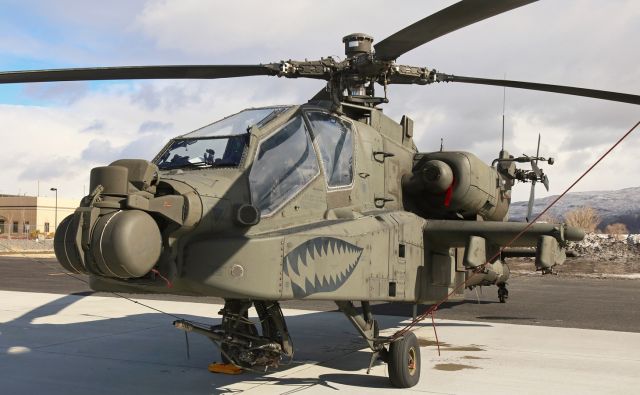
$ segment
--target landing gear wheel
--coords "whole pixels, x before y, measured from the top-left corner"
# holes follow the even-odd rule
[[[421,359],[420,358],[420,349],[417,338],[413,332],[407,332],[402,339],[391,343],[389,350],[388,361],[388,370],[389,378],[393,386],[400,388],[409,388],[414,386],[418,383],[420,376]]]
[[[499,285],[498,294],[498,296],[500,303],[506,303],[506,299],[508,299],[508,295],[509,295],[508,291],[506,287],[506,284],[501,284],[503,285]]]

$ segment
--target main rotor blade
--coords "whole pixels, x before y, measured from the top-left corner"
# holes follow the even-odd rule
[[[439,82],[458,82],[474,84],[498,86],[550,92],[594,98],[640,105],[640,96],[631,94],[574,87],[548,84],[509,80],[489,79],[451,75],[438,73],[436,79]]]
[[[15,83],[70,81],[111,80],[146,79],[213,79],[277,74],[277,65],[172,65],[168,66],[135,66],[115,67],[81,68],[19,71],[0,72],[0,84]]]
[[[394,60],[405,53],[439,37],[477,22],[536,1],[537,0],[462,0],[403,29],[384,39],[374,46],[377,58],[383,60]]]

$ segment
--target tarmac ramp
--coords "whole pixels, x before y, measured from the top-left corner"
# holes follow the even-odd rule
[[[171,325],[174,318],[120,298],[7,291],[0,291],[0,394],[201,394],[234,393],[260,394],[321,393],[382,394],[412,392],[447,394],[529,394],[554,393],[606,394],[635,393],[640,385],[640,333],[636,333],[445,320],[436,320],[442,353],[438,356],[430,321],[416,331],[422,343],[422,371],[419,385],[408,390],[390,388],[385,364],[376,365],[369,376],[365,373],[371,355],[347,320],[340,313],[285,310],[296,353],[291,363],[261,375],[248,372],[235,377],[207,372],[208,364],[219,359],[218,351],[208,339],[191,333],[188,337],[190,355],[187,359],[185,334]],[[198,303],[140,299],[144,303],[163,311],[196,321],[214,324],[219,323],[217,312],[221,306]],[[405,317],[379,316],[381,328],[399,328]]]

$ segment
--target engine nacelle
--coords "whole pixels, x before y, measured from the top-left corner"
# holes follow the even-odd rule
[[[459,218],[474,219],[479,216],[486,220],[500,221],[504,219],[508,211],[510,200],[510,189],[496,169],[486,164],[473,154],[466,152],[435,152],[416,155],[412,174],[403,177],[402,184],[406,199],[419,213],[427,218]]]

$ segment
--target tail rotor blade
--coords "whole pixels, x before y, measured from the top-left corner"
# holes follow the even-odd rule
[[[545,187],[548,192],[549,190],[549,180],[547,176],[545,175],[543,175],[542,182]]]
[[[527,211],[526,220],[529,223],[532,218],[532,214],[535,197],[535,187],[536,181],[534,180],[531,185],[530,194]]]

